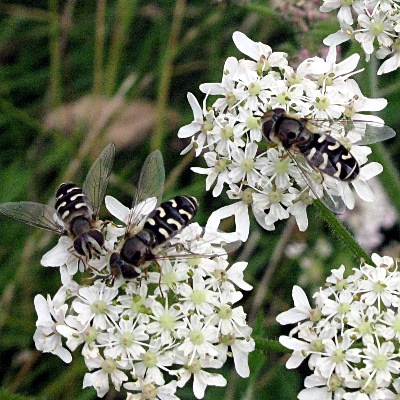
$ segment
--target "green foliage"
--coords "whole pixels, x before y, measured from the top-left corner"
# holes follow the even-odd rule
[[[190,173],[189,166],[205,165],[189,156],[178,156],[187,143],[176,138],[177,129],[193,119],[186,97],[188,90],[198,96],[200,83],[220,81],[224,60],[229,56],[243,57],[234,46],[231,38],[234,31],[241,30],[254,40],[267,43],[276,51],[289,51],[292,61],[305,43],[316,56],[321,49],[315,44],[338,28],[333,20],[318,22],[306,34],[273,10],[268,1],[242,3],[169,0],[140,2],[135,0],[101,1],[51,1],[4,0],[0,5],[0,202],[26,200],[48,203],[60,182],[73,179],[80,183],[107,138],[109,128],[118,118],[118,113],[112,114],[100,124],[98,115],[89,122],[74,121],[70,113],[65,122],[60,115],[54,117],[55,108],[75,105],[86,96],[100,96],[111,106],[126,79],[133,74],[134,79],[130,87],[125,90],[124,101],[137,107],[137,100],[148,100],[154,111],[140,115],[144,122],[150,120],[150,129],[137,129],[125,147],[118,152],[108,192],[128,205],[143,161],[152,148],[160,148],[164,156],[167,174],[166,199],[178,193],[198,196],[201,206],[197,221],[204,223],[212,211],[229,203],[226,197],[215,199],[205,191],[204,178]],[[36,316],[32,300],[37,293],[54,295],[60,283],[58,270],[39,266],[40,257],[57,242],[54,235],[37,231],[0,217],[0,260],[2,271],[0,283],[0,382],[0,400],[49,399],[87,400],[96,398],[94,389],[81,389],[86,366],[78,356],[68,366],[53,355],[37,353],[33,344]],[[299,259],[286,257],[284,250],[286,243],[302,242],[311,253],[322,236],[331,244],[333,251],[330,256],[316,255],[313,261],[320,269],[319,277],[305,285],[311,288],[321,285],[330,269],[338,267],[343,261],[356,262],[357,255],[327,230],[324,221],[316,215],[307,232],[301,234],[291,222],[278,224],[275,232],[264,232],[252,221],[251,239],[236,258],[249,261],[246,278],[256,293],[259,283],[271,271],[261,295],[261,304],[254,305],[254,294],[247,294],[243,303],[246,312],[252,316],[256,336],[275,339],[282,333],[274,320],[276,315],[292,306],[291,288],[303,274]],[[205,398],[295,399],[302,381],[297,373],[284,370],[285,356],[279,347],[276,354],[257,350],[250,357],[251,377],[243,380],[234,371],[233,362],[222,372],[229,382],[226,388],[208,388]],[[387,179],[392,199],[400,210],[398,171],[390,161],[399,157],[400,147],[391,148]],[[384,118],[395,128],[399,125],[398,101],[399,87],[391,88],[391,81],[384,77],[384,89],[394,101]],[[131,133],[129,127],[118,129],[116,142]],[[183,399],[193,399],[193,393],[186,387],[178,395]],[[106,399],[125,399],[125,395],[110,391]],[[51,114],[56,122],[49,124],[48,119]]]

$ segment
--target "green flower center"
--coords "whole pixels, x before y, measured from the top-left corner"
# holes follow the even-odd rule
[[[165,330],[171,330],[174,326],[174,319],[172,315],[168,313],[166,313],[160,317],[160,322],[159,320],[161,327]]]
[[[347,313],[350,309],[350,304],[346,302],[342,302],[344,303],[339,303],[338,309],[337,310],[339,314],[343,314]]]
[[[194,330],[190,333],[189,337],[191,341],[194,345],[200,345],[204,343],[204,337],[203,333],[199,330]]]
[[[329,391],[333,391],[333,392],[337,390],[341,387],[341,380],[336,374],[332,374],[328,382],[328,385]]]
[[[341,291],[347,287],[347,279],[342,279],[337,281],[335,286],[338,291]]]
[[[191,300],[192,300],[194,304],[198,305],[201,304],[206,301],[206,294],[204,290],[193,290],[192,294],[191,295]]]
[[[257,118],[253,116],[248,116],[246,120],[246,125],[249,129],[253,129],[258,128],[259,124],[258,123],[258,118]]]
[[[228,166],[231,162],[230,160],[222,159],[217,159],[214,168],[216,172],[220,173],[226,170]]]
[[[253,82],[255,83],[251,83],[248,87],[248,91],[251,96],[257,96],[260,92],[261,91],[261,87],[259,83],[257,82]]]
[[[242,160],[240,164],[241,169],[245,172],[247,173],[252,171],[255,165],[255,161],[254,160],[250,158],[245,158],[247,159]]]
[[[362,334],[362,335],[366,334],[370,334],[373,332],[373,328],[372,327],[371,322],[367,321],[363,321],[363,322],[359,324],[357,328],[358,332]]]
[[[226,320],[231,318],[232,316],[232,310],[230,306],[226,304],[222,304],[219,309],[218,314],[219,315],[221,319],[225,319]]]
[[[325,110],[329,108],[330,104],[330,100],[326,97],[319,97],[317,98],[316,99],[316,107],[320,110]]]
[[[105,359],[102,363],[101,367],[104,372],[108,374],[111,374],[116,368],[116,363],[114,360],[110,359]]]
[[[375,283],[373,289],[375,293],[381,293],[385,291],[386,287],[387,287],[385,283],[379,281]]]
[[[366,394],[367,395],[373,394],[375,392],[376,388],[376,384],[375,380],[372,379],[368,382],[367,380],[363,380],[361,386],[362,389],[361,392]]]
[[[142,360],[144,364],[148,369],[157,365],[157,358],[155,354],[149,350],[142,355]]]
[[[373,362],[375,369],[380,370],[385,370],[387,367],[388,361],[388,357],[385,355],[380,355],[376,356]]]
[[[310,313],[310,321],[314,322],[318,322],[321,319],[322,315],[322,311],[320,309],[316,308],[317,309],[312,309]]]
[[[331,357],[334,362],[336,363],[340,363],[344,361],[345,359],[345,353],[342,349],[338,349],[333,352]]]
[[[224,270],[218,269],[213,272],[213,276],[220,282],[226,282],[228,280],[228,276],[226,271]]]
[[[273,190],[268,194],[269,200],[271,203],[275,203],[275,204],[280,202],[281,201],[283,197],[282,192],[276,189],[277,190]]]
[[[323,343],[321,339],[316,339],[310,343],[310,348],[312,351],[319,352],[323,352],[325,348]]]
[[[375,36],[377,36],[381,35],[384,31],[384,26],[381,22],[377,21],[374,21],[370,24],[369,29],[370,33]]]
[[[236,339],[234,335],[233,334],[229,334],[227,335],[221,335],[219,339],[220,343],[221,343],[227,346],[232,346],[235,342]]]
[[[172,287],[178,280],[177,276],[175,272],[170,272],[168,273],[163,273],[162,276],[162,282],[169,287]]]
[[[289,160],[280,158],[275,164],[275,169],[278,174],[285,174],[288,172],[289,166]]]
[[[229,126],[227,126],[223,128],[222,127],[220,135],[222,139],[228,140],[233,138],[234,137],[234,133],[233,127]]]
[[[243,192],[242,197],[242,201],[246,204],[251,204],[253,201],[253,189],[249,188],[246,188]]]
[[[191,364],[185,366],[185,367],[190,373],[194,374],[200,371],[201,369],[201,364],[199,359],[195,359]]]
[[[156,399],[157,397],[157,389],[154,384],[148,383],[150,384],[145,384],[142,388],[142,395],[141,399],[145,400],[149,400]]]
[[[279,104],[284,105],[285,105],[291,101],[291,97],[290,93],[286,92],[283,92],[277,95],[277,100]]]
[[[233,93],[228,93],[225,95],[225,99],[228,105],[229,106],[233,106],[237,103],[237,99]]]
[[[120,344],[124,347],[128,347],[132,345],[134,342],[134,338],[132,334],[133,333],[128,332],[124,332],[121,336],[120,340]]]
[[[107,304],[102,300],[97,300],[92,304],[91,308],[93,313],[96,314],[103,314],[107,312]]]
[[[98,333],[96,329],[92,327],[88,327],[82,334],[82,336],[85,342],[88,343],[93,342],[95,339],[96,341],[97,335]]]

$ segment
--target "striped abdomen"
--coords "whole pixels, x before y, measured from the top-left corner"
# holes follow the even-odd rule
[[[193,220],[198,208],[197,200],[193,197],[189,196],[176,196],[170,200],[162,203],[159,207],[150,213],[146,221],[143,229],[151,231],[154,234],[156,245],[160,244],[164,242],[175,235],[185,227]]]
[[[298,147],[299,150],[305,157],[310,164],[322,172],[336,179],[344,181],[351,181],[357,178],[360,169],[356,160],[346,148],[338,141],[332,137],[327,135],[314,133],[309,142]]]
[[[55,207],[61,219],[67,224],[71,223],[71,220],[78,216],[82,216],[88,219],[92,219],[92,213],[87,203],[86,197],[83,192],[81,188],[71,182],[66,183],[62,183],[58,189],[56,193],[56,202]]]

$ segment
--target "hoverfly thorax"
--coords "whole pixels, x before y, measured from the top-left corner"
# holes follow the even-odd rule
[[[305,128],[304,121],[301,119],[296,119],[287,115],[285,110],[281,108],[277,108],[264,114],[262,118],[262,128],[264,136],[270,141],[281,143],[285,149],[287,149],[293,146],[301,146],[309,142],[312,134]]]

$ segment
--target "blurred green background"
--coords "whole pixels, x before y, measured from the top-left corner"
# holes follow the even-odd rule
[[[176,138],[178,128],[192,121],[192,113],[185,94],[190,90],[201,102],[200,83],[220,81],[225,59],[229,56],[243,57],[235,47],[231,39],[233,31],[240,30],[254,40],[269,44],[274,51],[287,51],[291,65],[295,65],[308,56],[321,56],[323,38],[339,29],[334,14],[322,16],[310,11],[319,9],[316,1],[285,1],[285,11],[281,1],[240,2],[236,1],[137,1],[133,0],[97,1],[56,0],[40,1],[3,1],[0,8],[0,202],[27,200],[45,203],[51,200],[60,182],[71,179],[81,184],[91,164],[106,143],[113,140],[117,146],[117,154],[108,192],[129,206],[142,163],[152,149],[160,148],[164,156],[167,179],[165,199],[177,194],[196,195],[202,205],[197,220],[204,224],[212,211],[229,203],[225,195],[215,199],[205,191],[204,177],[190,173],[189,166],[204,166],[202,159],[194,159],[193,154],[178,156],[188,142]],[[36,352],[32,338],[37,320],[32,300],[37,293],[54,295],[60,285],[58,270],[39,266],[40,257],[57,242],[55,235],[32,229],[2,217],[0,221],[0,378],[1,384],[0,399],[26,398],[87,400],[96,398],[94,389],[81,389],[86,366],[77,352],[71,365],[64,364],[57,356]],[[323,283],[330,270],[344,263],[350,267],[357,263],[348,247],[329,230],[314,208],[309,208],[310,227],[304,234],[298,231],[293,220],[281,221],[274,232],[264,232],[252,220],[250,241],[233,258],[249,261],[245,279],[255,287],[253,293],[247,294],[242,303],[257,336],[276,339],[282,331],[274,320],[276,315],[292,306],[291,289],[297,282],[310,291]],[[221,371],[228,380],[227,388],[207,388],[205,399],[295,399],[308,370],[287,371],[284,366],[287,354],[268,354],[257,350],[250,355],[251,376],[248,380],[238,377],[231,362]],[[379,95],[388,98],[389,106],[380,114],[397,132],[400,122],[400,78],[396,72],[379,79]],[[399,156],[400,140],[394,139],[384,148],[378,145],[374,158],[388,163],[388,171],[383,176],[384,187],[392,197],[395,209],[399,210],[396,162]],[[396,220],[381,231],[381,240],[375,247],[381,252],[398,256],[398,226]],[[370,63],[358,79],[365,95],[371,95]],[[177,392],[181,399],[194,399],[190,386]],[[110,391],[104,399],[125,399],[127,394]],[[343,57],[360,50],[347,43],[343,49]],[[385,211],[377,202],[377,212]]]

